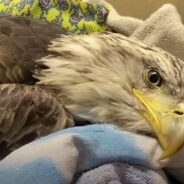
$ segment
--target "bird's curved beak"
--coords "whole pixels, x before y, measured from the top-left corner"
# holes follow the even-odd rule
[[[163,99],[158,97],[158,95],[151,96],[144,94],[141,90],[135,89],[133,90],[134,94],[144,107],[142,111],[141,109],[141,114],[150,122],[151,126],[153,129],[162,146],[164,151],[160,158],[160,160],[170,157],[176,153],[184,144],[184,104],[180,104],[176,106],[171,108],[170,103],[166,103],[167,99],[163,101]]]

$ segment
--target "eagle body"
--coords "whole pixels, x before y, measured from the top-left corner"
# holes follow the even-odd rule
[[[156,137],[164,149],[163,158],[173,155],[184,143],[184,106],[183,102],[184,96],[183,90],[184,86],[184,62],[168,53],[158,48],[152,47],[140,42],[116,33],[105,32],[86,35],[70,35],[59,26],[52,24],[45,23],[44,21],[18,17],[4,17],[0,19],[0,93],[0,114],[4,114],[0,119],[0,131],[1,129],[0,146],[5,151],[1,158],[18,147],[39,137],[60,129],[75,125],[72,118],[82,121],[88,121],[92,123],[112,123],[127,131]]]
[[[2,158],[15,149],[39,137],[67,127],[73,126],[73,118],[65,108],[59,99],[54,95],[42,89],[37,85],[36,86],[37,79],[33,77],[34,69],[37,68],[36,60],[44,56],[48,55],[47,47],[53,39],[57,38],[62,34],[67,34],[65,30],[61,29],[61,27],[55,24],[49,24],[44,21],[22,17],[1,17],[0,22],[0,95],[0,158]],[[40,70],[42,67],[40,64]]]

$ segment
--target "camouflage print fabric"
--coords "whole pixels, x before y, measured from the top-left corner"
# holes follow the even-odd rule
[[[43,19],[49,22],[53,22],[61,25],[61,27],[71,31],[75,33],[87,33],[99,31],[104,31],[109,29],[105,24],[108,13],[108,9],[102,4],[98,3],[94,4],[90,4],[81,0],[0,0],[0,16],[5,16],[9,15],[18,16],[30,16],[34,18],[38,18]]]

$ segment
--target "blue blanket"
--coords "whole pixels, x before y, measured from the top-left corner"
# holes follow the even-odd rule
[[[76,127],[63,130],[37,140],[20,148],[12,153],[0,162],[0,184],[66,184],[78,182],[78,184],[83,183],[90,184],[89,176],[94,176],[94,173],[99,173],[96,176],[96,183],[111,183],[103,181],[105,175],[104,172],[109,170],[109,180],[118,180],[118,178],[125,183],[132,183],[133,180],[138,183],[137,177],[141,178],[142,183],[147,183],[142,181],[150,180],[150,183],[168,183],[167,178],[164,174],[163,169],[166,169],[172,176],[181,181],[184,181],[184,167],[183,150],[177,153],[173,158],[159,161],[159,158],[163,151],[155,139],[126,132],[121,130],[114,125],[92,125],[80,127]],[[118,172],[124,174],[123,176],[117,176]],[[114,162],[121,164],[122,165],[113,165]],[[112,177],[110,177],[110,173],[112,173]]]

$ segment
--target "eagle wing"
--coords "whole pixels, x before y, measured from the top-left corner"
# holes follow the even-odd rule
[[[21,83],[34,84],[35,80],[32,76],[32,72],[35,66],[35,60],[40,58],[48,54],[47,47],[53,39],[57,38],[62,34],[68,33],[59,26],[60,25],[45,22],[44,20],[40,20],[26,17],[1,17],[0,20],[0,83]]]
[[[36,60],[48,54],[47,47],[51,42],[54,39],[58,37],[62,34],[66,34],[66,31],[62,29],[59,25],[45,22],[46,21],[25,17],[1,17],[0,20],[0,159],[1,159],[15,149],[41,136],[43,136],[55,131],[68,127],[73,126],[73,121],[70,115],[56,96],[47,92],[35,85],[36,81],[32,76],[32,71],[37,67]]]
[[[36,86],[31,86],[20,84],[1,84],[0,87],[0,158],[2,158],[15,149],[33,140],[38,137],[46,135],[57,130],[72,126],[73,126],[73,119],[57,98]]]

